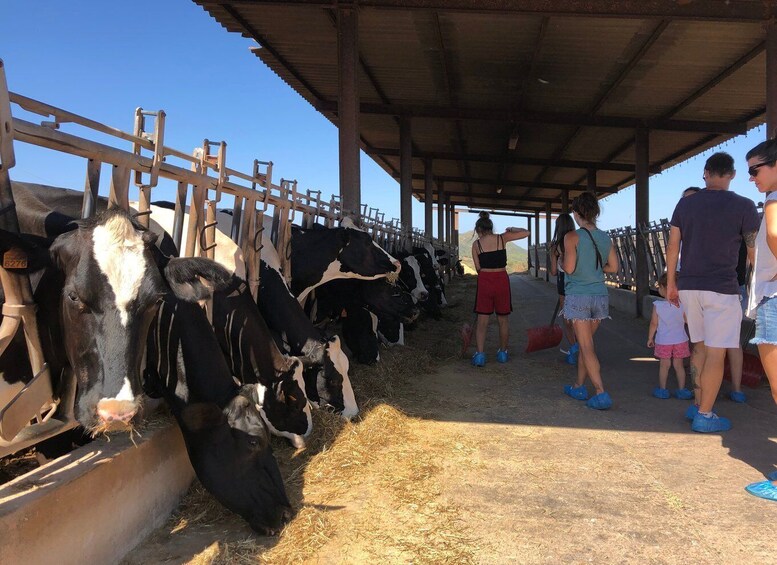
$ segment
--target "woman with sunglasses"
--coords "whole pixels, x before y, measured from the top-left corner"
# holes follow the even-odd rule
[[[748,316],[756,319],[756,333],[751,342],[757,344],[760,358],[765,370],[771,389],[773,398],[777,403],[777,195],[777,140],[772,139],[757,145],[746,154],[750,179],[756,186],[759,192],[766,194],[763,216],[755,242],[755,260],[749,292]],[[777,471],[767,475],[770,480],[750,484],[746,487],[747,491],[758,497],[777,501],[777,486],[773,481],[777,481]]]

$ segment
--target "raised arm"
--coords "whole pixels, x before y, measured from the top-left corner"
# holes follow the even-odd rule
[[[764,207],[764,220],[765,224],[767,245],[774,256],[777,257],[777,205],[775,205],[775,201],[767,201]]]
[[[504,241],[512,241],[522,239],[528,237],[530,234],[529,230],[523,228],[513,227],[509,227],[502,235]]]

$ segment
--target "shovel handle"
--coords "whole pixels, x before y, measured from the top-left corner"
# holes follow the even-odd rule
[[[560,296],[557,300],[555,308],[552,317],[550,321],[549,326],[552,327],[555,325],[555,320],[557,317],[559,312],[560,306]]]

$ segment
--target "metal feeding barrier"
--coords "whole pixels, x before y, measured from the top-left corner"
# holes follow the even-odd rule
[[[260,285],[259,265],[265,217],[272,217],[270,239],[278,251],[287,277],[289,273],[291,223],[297,214],[304,229],[319,224],[331,229],[347,215],[360,223],[385,250],[393,251],[403,244],[431,244],[454,255],[456,248],[424,237],[419,230],[404,230],[396,218],[388,222],[378,209],[344,210],[337,194],[324,201],[320,190],[299,191],[297,180],[281,179],[278,185],[273,182],[273,161],[254,160],[251,173],[244,173],[227,166],[227,143],[206,140],[190,154],[165,145],[165,111],[136,110],[132,134],[7,90],[4,67],[0,59],[0,228],[17,234],[19,230],[9,172],[15,164],[14,144],[19,142],[86,159],[82,217],[90,217],[98,210],[100,181],[104,168],[111,167],[107,208],[120,207],[133,213],[142,226],[150,226],[152,195],[164,180],[172,191],[175,211],[171,237],[183,256],[214,257],[216,245],[217,211],[227,211],[232,217],[227,234],[243,250],[249,287],[256,300]],[[36,307],[23,253],[8,251],[0,263],[0,282],[5,293],[0,330],[0,356],[20,330],[24,333],[32,374],[27,383],[8,384],[0,379],[0,457],[12,453],[79,425],[72,416],[76,381],[72,374],[59,375],[53,379],[42,353],[36,322]],[[46,118],[38,124],[13,116],[12,104],[27,112]],[[71,124],[87,132],[77,135],[61,131],[62,124]],[[137,203],[130,209],[130,181],[137,192]],[[84,136],[98,134],[101,142]],[[117,147],[119,143],[129,143],[129,149]],[[223,201],[225,196],[232,200],[231,207]],[[106,137],[116,144],[103,142]]]
[[[636,285],[636,251],[638,243],[637,229],[627,226],[609,230],[607,233],[612,240],[619,263],[619,270],[615,273],[605,273],[605,280],[622,288],[634,289]],[[669,239],[670,224],[667,218],[639,225],[639,230],[642,234],[647,257],[649,276],[649,286],[657,289],[657,282],[666,267],[666,251]],[[532,265],[535,269],[535,275],[540,277],[540,273],[547,273],[549,266],[548,243],[529,246],[529,254],[533,259]]]

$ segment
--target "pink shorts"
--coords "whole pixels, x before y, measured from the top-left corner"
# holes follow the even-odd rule
[[[657,344],[655,346],[654,353],[655,357],[659,359],[686,358],[690,357],[689,343],[686,339],[686,341],[676,344],[661,345]]]

